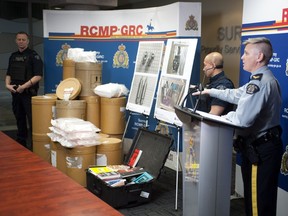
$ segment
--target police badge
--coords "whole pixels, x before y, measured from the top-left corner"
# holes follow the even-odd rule
[[[186,21],[185,30],[187,31],[192,30],[197,31],[198,29],[198,23],[196,19],[195,21],[195,16],[191,15],[190,15],[188,20]]]
[[[57,55],[56,56],[56,66],[63,66],[63,59],[64,61],[67,57],[68,49],[72,47],[66,43],[61,46],[62,49],[58,51]]]
[[[253,94],[259,91],[260,90],[258,86],[255,84],[249,84],[246,89],[246,93],[249,94]]]
[[[126,46],[122,44],[118,46],[118,51],[114,54],[113,61],[113,68],[126,68],[126,70],[129,66],[129,57],[126,51],[125,52]]]
[[[286,151],[284,153],[282,157],[281,165],[281,169],[280,170],[282,174],[287,175],[288,175],[288,144],[286,147]]]

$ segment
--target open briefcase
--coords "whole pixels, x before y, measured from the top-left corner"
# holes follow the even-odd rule
[[[87,170],[86,174],[87,184],[87,189],[94,194],[110,205],[115,208],[136,206],[150,201],[152,194],[152,185],[155,180],[159,178],[162,169],[165,163],[171,147],[173,143],[173,139],[169,136],[161,134],[156,132],[152,132],[148,130],[143,128],[139,128],[134,138],[130,149],[125,159],[124,164],[127,165],[136,149],[138,149],[142,151],[141,157],[140,157],[136,167],[143,169],[151,175],[153,179],[147,182],[144,182],[132,184],[126,184],[122,186],[113,187],[108,184],[100,178]]]

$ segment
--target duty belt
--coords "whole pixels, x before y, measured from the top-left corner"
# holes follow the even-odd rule
[[[252,164],[258,164],[261,160],[261,156],[259,156],[258,149],[259,146],[268,142],[272,140],[279,140],[281,136],[282,130],[280,126],[276,126],[266,131],[261,133],[259,137],[251,135],[247,137],[243,137],[239,136],[237,138],[234,142],[233,144],[234,148],[237,152],[241,152]]]
[[[275,126],[275,127],[268,129],[264,134],[257,138],[255,139],[257,140],[253,141],[253,145],[259,145],[263,143],[265,143],[273,139],[279,139],[281,136],[282,130],[280,126]]]

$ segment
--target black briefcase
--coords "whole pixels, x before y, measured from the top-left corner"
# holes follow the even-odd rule
[[[87,189],[94,194],[110,205],[115,208],[128,207],[136,206],[151,201],[152,195],[152,186],[153,182],[159,178],[162,169],[165,163],[171,147],[173,143],[173,139],[169,136],[161,134],[157,132],[152,132],[143,128],[139,128],[134,138],[130,149],[125,159],[124,164],[127,165],[136,149],[142,150],[142,153],[137,164],[137,167],[142,168],[154,178],[148,182],[137,183],[133,184],[128,184],[121,186],[113,187],[108,184],[97,176],[93,174],[87,170],[86,175],[87,185]]]

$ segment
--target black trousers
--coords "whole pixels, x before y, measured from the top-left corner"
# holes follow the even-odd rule
[[[259,163],[256,165],[252,165],[248,159],[248,158],[242,155],[242,163],[241,167],[242,175],[244,186],[245,210],[247,216],[276,216],[277,202],[278,179],[281,163],[281,159],[283,151],[283,148],[281,139],[274,139],[259,145],[258,144],[257,149],[260,159]]]
[[[27,142],[28,137],[31,138],[32,136],[32,106],[31,101],[32,97],[31,94],[27,93],[28,92],[26,92],[20,93],[12,93],[12,107],[14,115],[16,119],[17,127],[18,130],[17,135],[17,141],[21,144],[28,148],[32,148],[32,144],[29,145]]]

